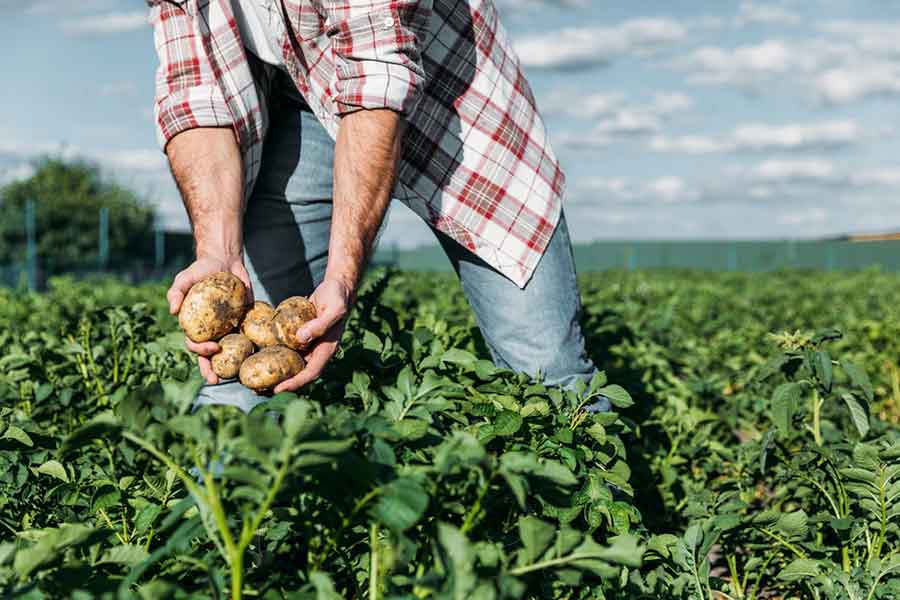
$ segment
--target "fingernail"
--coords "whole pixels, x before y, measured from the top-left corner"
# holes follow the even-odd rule
[[[310,337],[309,333],[304,330],[299,330],[297,336],[298,340],[302,343],[307,343],[310,341]]]

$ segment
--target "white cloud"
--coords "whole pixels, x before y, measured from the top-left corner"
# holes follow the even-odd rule
[[[732,149],[732,145],[727,141],[705,136],[690,135],[677,137],[657,136],[650,140],[649,147],[653,150],[659,152],[691,154],[689,155],[716,153],[728,151]]]
[[[878,95],[890,95],[900,93],[900,64],[885,62],[871,62],[867,64],[830,69],[823,72],[815,78],[815,89],[819,96],[827,102],[835,104],[843,104]]]
[[[34,167],[29,163],[20,163],[7,166],[0,166],[0,186],[16,181],[26,179],[34,174]]]
[[[772,159],[764,161],[753,167],[748,174],[751,179],[769,182],[833,182],[839,179],[834,164],[827,160],[815,158],[807,159]]]
[[[147,13],[144,9],[127,12],[113,12],[85,17],[71,19],[63,22],[62,27],[66,32],[76,34],[110,34],[134,31],[148,27],[147,20]]]
[[[562,8],[585,8],[590,6],[590,0],[498,0],[496,3],[499,8],[511,11],[520,11],[531,10],[542,7],[551,6]]]
[[[694,189],[682,178],[675,176],[664,176],[641,183],[635,183],[624,178],[588,177],[575,182],[576,197],[587,198],[591,201],[602,201],[610,199],[622,202],[635,203],[647,202],[658,203],[689,202],[697,199],[701,196],[698,191]]]
[[[891,187],[900,187],[900,165],[893,167],[875,167],[862,170],[852,175],[852,181],[858,185],[873,185]]]
[[[657,92],[650,101],[642,103],[629,103],[623,94],[614,92],[589,95],[576,102],[571,101],[577,94],[570,92],[561,92],[541,103],[548,113],[566,114],[570,117],[596,119],[595,124],[589,131],[569,132],[556,136],[556,140],[563,145],[578,147],[600,147],[605,146],[618,139],[648,135],[659,131],[664,120],[674,113],[688,109],[693,105],[693,100],[685,94],[670,92]]]
[[[799,15],[782,6],[749,1],[744,1],[740,3],[738,15],[735,19],[735,24],[739,26],[756,23],[770,25],[794,25],[799,24],[802,20]]]
[[[784,73],[795,66],[796,56],[785,42],[778,40],[768,40],[760,44],[740,46],[733,49],[727,49],[711,46],[701,47],[679,61],[679,65],[690,73],[689,79],[693,82],[702,83],[733,83],[745,85],[773,75]]]
[[[896,35],[900,27],[900,22],[896,21],[890,22],[881,21],[877,22],[850,20],[832,20],[819,25],[817,30],[823,33],[841,37],[854,44],[862,50],[877,55],[900,56],[900,36]]]
[[[93,155],[93,159],[100,163],[107,168],[128,170],[131,171],[163,171],[167,169],[167,163],[164,154],[156,149],[131,149],[97,154]]]
[[[662,47],[683,40],[688,32],[680,22],[666,18],[629,19],[616,27],[576,27],[520,38],[514,45],[525,67],[536,69],[571,70],[604,65],[617,56],[633,54],[647,55]]]
[[[131,81],[121,81],[117,82],[112,82],[101,85],[99,89],[100,95],[104,97],[121,97],[134,96],[137,92],[138,88],[136,83]]]
[[[817,150],[847,146],[858,142],[865,136],[862,129],[855,120],[842,120],[817,123],[777,125],[761,124],[743,124],[736,126],[731,134],[720,138],[704,136],[688,136],[678,137],[656,136],[650,141],[649,148],[658,152],[691,154],[689,155],[744,151],[794,151]]]
[[[115,4],[115,0],[78,0],[76,3],[71,0],[31,0],[25,9],[25,13],[30,15],[49,16],[54,16],[67,15],[105,10],[111,9]],[[16,4],[20,6],[24,4],[21,0],[15,0],[12,4]]]

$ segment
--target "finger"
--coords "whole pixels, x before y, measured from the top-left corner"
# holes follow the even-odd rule
[[[167,292],[167,298],[169,305],[170,314],[174,315],[178,313],[185,295],[179,290],[171,286]]]
[[[307,358],[306,368],[297,375],[279,384],[274,390],[275,394],[284,391],[294,391],[318,379],[327,363],[336,351],[338,345],[334,342],[323,342],[317,346]]]
[[[337,308],[326,309],[314,319],[304,324],[297,332],[297,339],[303,344],[308,344],[313,340],[325,336],[327,332],[343,318],[347,312],[338,306]]]
[[[238,277],[244,284],[248,292],[248,304],[253,304],[254,298],[253,290],[248,271],[246,269],[243,263],[236,263],[232,268],[232,273]]]
[[[198,365],[202,375],[209,385],[215,385],[219,383],[218,377],[212,369],[210,360],[206,357],[198,356]]]
[[[169,309],[171,314],[177,314],[180,308],[187,291],[188,291],[193,283],[194,276],[186,269],[178,273],[174,279],[172,284],[167,293],[167,298],[169,302]]]
[[[215,342],[195,342],[185,336],[185,344],[188,350],[199,355],[209,357],[219,352],[221,347]]]

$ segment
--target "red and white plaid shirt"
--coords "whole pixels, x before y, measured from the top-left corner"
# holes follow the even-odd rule
[[[281,44],[285,63],[295,83],[326,130],[335,138],[341,115],[360,109],[389,108],[405,115],[407,127],[394,195],[434,227],[450,236],[524,288],[549,242],[559,218],[565,179],[549,143],[532,93],[491,0],[279,0],[286,31]],[[263,64],[244,50],[230,0],[148,0],[160,64],[157,74],[156,116],[160,145],[186,129],[211,126],[234,128],[243,154],[247,195],[256,181],[268,122],[266,98],[274,67]]]

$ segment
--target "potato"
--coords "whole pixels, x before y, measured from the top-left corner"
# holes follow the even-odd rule
[[[237,377],[241,366],[244,361],[253,354],[255,349],[252,341],[242,334],[228,334],[219,341],[220,351],[211,357],[211,362],[213,370],[219,377],[226,379],[232,379]]]
[[[217,341],[234,330],[240,322],[246,310],[248,292],[242,281],[231,273],[219,272],[208,276],[193,285],[185,297],[179,313],[179,324],[187,336],[195,342]]]
[[[272,320],[276,310],[268,303],[261,301],[256,301],[251,309],[245,316],[241,328],[242,333],[254,343],[257,347],[261,348],[278,344]]]
[[[303,296],[294,296],[279,304],[272,319],[277,339],[282,344],[293,349],[303,349],[305,345],[300,342],[295,335],[302,325],[316,318],[316,307]]]
[[[282,382],[296,375],[305,368],[305,362],[301,356],[292,349],[279,345],[264,348],[244,361],[240,368],[239,376],[242,384],[255,391],[264,391],[272,389]]]
[[[313,320],[317,314],[315,305],[304,296],[293,296],[284,300],[276,306],[276,312],[283,309],[291,309],[300,312],[303,317],[306,321]]]

